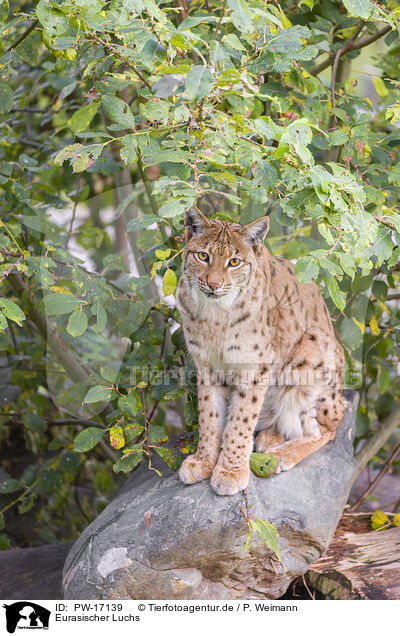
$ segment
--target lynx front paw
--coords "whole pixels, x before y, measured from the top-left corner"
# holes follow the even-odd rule
[[[194,455],[185,459],[180,469],[179,474],[180,478],[184,483],[189,484],[193,484],[200,481],[210,478],[212,473],[212,467],[210,463],[203,459],[199,459]]]
[[[234,495],[240,490],[245,489],[248,483],[250,474],[250,470],[248,466],[246,466],[239,470],[229,470],[220,465],[216,465],[212,473],[211,485],[216,494],[221,495]]]
[[[262,429],[258,434],[255,441],[255,447],[257,452],[270,454],[273,455],[272,449],[281,444],[286,440],[282,435],[275,433],[270,432],[268,429]]]

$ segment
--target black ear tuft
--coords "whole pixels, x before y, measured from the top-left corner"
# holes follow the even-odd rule
[[[264,241],[264,240],[269,228],[269,216],[264,216],[242,227],[240,233],[244,239],[248,242],[253,246]]]
[[[193,236],[197,234],[201,234],[205,229],[211,225],[210,221],[198,210],[192,209],[186,211],[184,219],[185,223],[185,239],[190,240]]]

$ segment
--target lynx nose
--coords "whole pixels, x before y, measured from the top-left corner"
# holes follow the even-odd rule
[[[220,287],[220,284],[216,282],[214,282],[207,280],[207,283],[210,289],[214,290]]]

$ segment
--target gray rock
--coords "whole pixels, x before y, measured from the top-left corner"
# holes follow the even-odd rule
[[[0,552],[0,598],[10,600],[57,600],[62,598],[62,570],[66,556],[73,543],[47,544],[39,547],[21,549],[17,548]]]
[[[354,392],[348,392],[348,410],[334,441],[304,460],[291,470],[269,478],[251,477],[247,492],[252,514],[273,523],[278,528],[282,566],[257,536],[252,539],[249,552],[243,550],[248,530],[247,524],[240,511],[245,505],[243,493],[230,497],[217,497],[207,481],[187,487],[162,463],[162,477],[144,467],[135,472],[127,481],[114,500],[82,534],[69,553],[64,569],[64,594],[66,599],[248,599],[280,597],[294,578],[308,570],[311,564],[321,556],[328,547],[348,497],[355,465],[352,442],[355,431],[355,413],[358,397]]]

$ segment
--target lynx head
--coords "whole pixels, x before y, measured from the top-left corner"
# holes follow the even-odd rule
[[[251,281],[256,269],[256,253],[263,244],[269,225],[269,217],[262,217],[244,226],[219,220],[209,219],[198,210],[192,210],[185,215],[185,235],[186,243],[183,267],[193,293],[201,300],[208,299],[212,304],[216,303],[228,307],[243,293]]]

